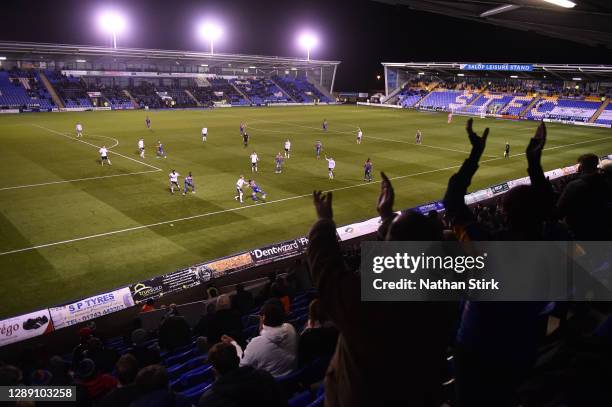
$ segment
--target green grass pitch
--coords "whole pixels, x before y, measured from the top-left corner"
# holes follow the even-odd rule
[[[313,189],[334,190],[334,216],[339,225],[374,217],[381,169],[394,180],[397,210],[442,198],[449,177],[465,159],[469,146],[464,129],[466,118],[456,116],[450,125],[443,114],[351,106],[322,106],[318,107],[238,108],[209,110],[149,111],[153,129],[146,129],[144,111],[0,115],[0,299],[0,318],[88,296],[224,255],[306,234],[315,217],[310,196]],[[523,150],[538,123],[475,119],[475,130],[480,133],[487,125],[491,128],[489,142],[471,190],[527,175]],[[546,170],[574,163],[580,153],[612,154],[612,134],[609,129],[549,125],[549,138],[543,160]],[[266,204],[254,204],[247,196],[244,205],[233,200],[236,180],[240,174],[251,177],[249,154],[256,150],[261,160],[255,179],[268,196]],[[169,194],[168,173],[174,168],[182,175],[193,172],[197,194]],[[292,155],[279,175],[274,173],[274,155],[282,150],[285,138],[292,139]],[[327,179],[327,161],[315,159],[314,142],[321,139],[324,153],[336,159],[336,180]],[[363,162],[369,157],[374,161],[375,182],[363,183]],[[97,145],[111,147],[112,167],[100,166]],[[243,148],[238,124],[246,121],[251,139],[248,149]],[[158,139],[164,143],[168,159],[156,159],[154,145]],[[137,140],[143,137],[147,147],[145,160],[138,158]],[[75,123],[84,124],[83,142],[73,140]],[[416,146],[413,139],[417,129],[423,130],[423,146]],[[512,145],[510,160],[501,158],[506,140]],[[209,128],[208,140],[204,145],[199,134],[203,125]],[[364,142],[356,145],[356,126],[363,128]],[[329,122],[330,130],[324,134],[320,125],[325,117]]]

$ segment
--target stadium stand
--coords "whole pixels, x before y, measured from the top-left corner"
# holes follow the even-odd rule
[[[513,96],[511,100],[507,104],[500,112],[500,114],[518,116],[526,109],[533,100],[533,97],[529,96]]]
[[[130,94],[134,97],[141,108],[147,106],[150,108],[160,108],[164,106],[160,97],[157,93],[155,87],[151,83],[145,82],[141,82],[140,84],[129,88]]]
[[[608,104],[605,110],[601,112],[601,113],[598,118],[597,117],[596,123],[601,124],[608,124],[608,125],[612,124],[612,104]]]
[[[291,101],[284,92],[275,84],[270,79],[264,78],[251,78],[243,80],[235,79],[231,80],[232,84],[249,97],[252,103],[256,105],[263,105],[269,103],[287,103]]]
[[[38,74],[33,71],[28,71],[14,70],[8,71],[0,70],[0,108],[19,108],[49,110],[53,108],[54,104],[47,90],[40,84]]]
[[[470,104],[458,110],[461,112],[472,113],[498,113],[514,98],[510,95],[507,95],[495,93],[487,93],[482,94]]]
[[[328,103],[332,101],[329,98],[321,93],[316,87],[305,78],[301,77],[279,76],[274,76],[272,79],[276,82],[298,103],[311,103],[315,101],[315,99],[323,103]]]
[[[80,78],[64,75],[60,72],[46,69],[44,72],[47,77],[64,103],[66,108],[91,108],[93,105],[86,92],[86,88]]]
[[[427,109],[448,111],[461,109],[473,101],[478,97],[478,94],[470,91],[444,90],[435,90],[427,95],[419,104],[419,107]]]

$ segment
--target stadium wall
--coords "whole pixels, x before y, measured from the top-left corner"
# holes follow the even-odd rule
[[[272,268],[286,267],[305,254],[308,244],[307,236],[298,238],[239,253],[199,264],[164,275],[158,276],[107,292],[69,303],[5,319],[0,322],[0,346],[2,353],[10,352],[16,347],[20,348],[44,335],[48,343],[56,343],[60,346],[68,337],[75,338],[76,330],[95,318],[97,324],[108,327],[110,331],[117,331],[127,327],[138,314],[140,304],[150,298],[179,303],[186,303],[202,297],[204,288],[213,281],[218,285],[224,284],[228,285],[264,276]],[[346,245],[354,245],[363,240],[369,240],[375,235],[380,224],[380,216],[336,228],[339,243]],[[465,195],[465,203],[470,205],[496,198],[518,185],[526,185],[530,183],[529,176],[508,181]],[[551,180],[577,173],[577,165],[546,171],[545,176]],[[435,201],[409,209],[425,214],[433,210],[444,211],[443,201]],[[28,320],[45,321],[34,329],[28,329]],[[612,160],[612,154],[601,158]]]

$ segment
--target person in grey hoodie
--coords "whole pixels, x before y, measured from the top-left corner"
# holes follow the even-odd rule
[[[240,366],[250,366],[256,369],[260,369],[265,370],[275,377],[279,377],[291,373],[297,366],[297,335],[292,325],[284,322],[286,317],[282,305],[278,299],[270,299],[263,304],[261,315],[261,326],[260,335],[252,339],[245,349],[243,357],[240,362]]]

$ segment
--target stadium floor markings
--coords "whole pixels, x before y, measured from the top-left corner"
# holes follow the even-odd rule
[[[150,170],[120,174],[108,175],[104,176],[90,177],[75,179],[56,181],[24,185],[20,185],[7,187],[1,187],[0,191],[19,189],[60,184],[65,183],[69,183],[110,178],[135,175],[157,172],[160,171],[152,169]]]
[[[73,137],[59,131],[42,126],[35,124],[30,124],[33,126],[47,131],[67,138],[73,140],[78,141],[85,144],[99,149],[101,147],[83,140]],[[140,161],[128,156],[122,154],[114,151],[112,153],[132,161],[152,168],[157,171],[162,171],[162,169],[147,163]],[[107,137],[103,136],[101,137]]]
[[[148,229],[159,226],[217,215],[219,214],[249,209],[297,199],[311,197],[312,193],[298,195],[265,202],[257,204],[226,209],[194,215],[186,217],[169,220],[143,225],[85,236],[66,240],[42,244],[29,247],[0,252],[0,256],[8,255],[71,243],[130,232],[139,230]],[[462,164],[415,173],[391,177],[390,180],[394,180],[401,179],[459,168]],[[377,184],[381,182],[380,180],[369,182],[365,182],[332,189],[325,190],[325,192],[334,192],[369,185]],[[483,161],[483,162],[501,159],[501,157],[490,160]]]
[[[225,209],[201,214],[143,225],[85,236],[56,242],[47,243],[30,247],[0,252],[0,256],[8,255],[50,247],[119,234],[139,230],[147,229],[168,224],[212,216],[224,213],[243,210],[281,202],[304,198],[313,196],[309,193],[307,194],[299,195],[265,202],[258,204]],[[452,166],[403,175],[388,178],[391,180],[403,179],[407,178],[460,168],[462,163]],[[325,190],[325,192],[334,192],[368,185],[379,184],[381,180],[367,182],[331,189]],[[543,150],[549,150],[568,147],[586,143],[612,139],[612,137],[602,137],[604,138],[595,139],[558,146],[546,148]],[[502,157],[497,157],[480,161],[480,164],[505,159]],[[517,153],[509,157],[516,157],[524,155],[526,153]]]
[[[366,138],[390,142],[413,145],[419,147],[443,150],[448,151],[466,154],[469,154],[469,151],[460,150],[443,147],[421,144],[417,144],[411,141],[384,138],[375,136],[366,136],[363,138]],[[267,122],[275,124],[286,124],[298,127],[317,130],[322,130],[317,128],[309,126],[305,126],[289,122],[277,122],[265,120],[256,120],[253,122]],[[328,130],[330,132],[341,134],[346,134],[355,135],[355,132]],[[272,131],[281,133],[284,131],[266,130],[259,129],[253,128],[260,131]],[[496,156],[487,155],[483,154],[483,156],[490,158],[494,158]],[[301,134],[299,133],[295,133],[285,132],[283,133],[296,134]],[[345,124],[341,125],[350,126]]]

